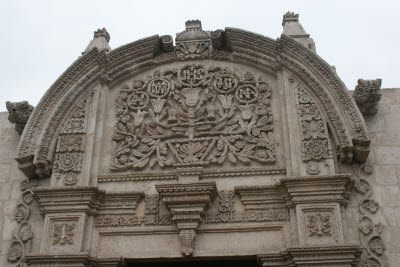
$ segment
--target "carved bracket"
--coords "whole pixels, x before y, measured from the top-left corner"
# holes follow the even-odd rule
[[[172,214],[172,219],[180,230],[181,246],[182,254],[186,256],[192,255],[194,250],[194,243],[196,236],[196,232],[199,224],[202,220],[202,215],[204,215],[206,210],[217,196],[216,184],[215,183],[201,183],[179,184],[172,184],[156,185],[156,188],[161,197],[163,202],[165,203]]]

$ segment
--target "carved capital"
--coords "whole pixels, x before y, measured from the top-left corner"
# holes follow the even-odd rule
[[[11,123],[15,124],[15,128],[17,132],[21,135],[28,120],[34,108],[34,107],[27,102],[28,101],[16,102],[11,102],[7,101],[6,104],[7,109],[9,113],[8,119],[10,123]]]
[[[359,79],[353,95],[357,105],[363,115],[375,115],[378,110],[378,103],[380,100],[382,95],[380,91],[381,87],[382,79],[371,80],[367,80]]]

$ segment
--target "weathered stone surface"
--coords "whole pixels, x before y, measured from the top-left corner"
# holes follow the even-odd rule
[[[130,260],[141,259],[153,261],[161,257],[175,260],[205,258],[257,257],[260,266],[356,266],[393,265],[400,253],[398,238],[400,226],[400,140],[399,129],[400,89],[377,89],[376,82],[360,82],[354,97],[362,102],[361,111],[373,113],[380,93],[382,108],[373,116],[363,117],[333,68],[315,54],[315,45],[298,21],[298,15],[289,12],[283,16],[283,34],[278,41],[238,29],[204,30],[199,20],[187,21],[185,30],[175,36],[152,36],[113,50],[108,46],[110,36],[105,29],[96,31],[94,38],[83,54],[48,91],[32,114],[21,138],[7,119],[7,113],[0,113],[0,211],[0,266],[15,266],[25,261],[30,266],[126,266]],[[360,90],[367,93],[363,99]]]

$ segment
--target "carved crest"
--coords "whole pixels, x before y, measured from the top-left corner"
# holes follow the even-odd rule
[[[248,165],[253,162],[258,162],[262,164],[270,164],[276,162],[273,133],[272,114],[270,106],[271,90],[269,83],[261,79],[256,79],[252,73],[248,72],[241,74],[226,68],[212,67],[207,68],[202,65],[187,65],[177,69],[169,69],[163,72],[157,72],[147,80],[136,80],[132,83],[121,88],[120,93],[116,100],[116,114],[118,119],[113,136],[114,148],[110,169],[114,171],[158,166],[160,168],[183,166],[206,166],[212,164],[221,165],[228,160],[233,164],[243,164]]]

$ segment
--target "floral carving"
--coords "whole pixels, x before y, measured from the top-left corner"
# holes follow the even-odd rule
[[[218,210],[221,212],[233,212],[235,211],[234,202],[234,191],[224,190],[223,190],[219,192],[219,205]]]
[[[310,161],[320,161],[329,157],[328,142],[326,130],[323,120],[315,103],[304,89],[300,86],[298,86],[298,111],[303,134],[302,149],[302,160],[308,162],[306,169],[309,174],[317,174],[319,171],[318,163]]]
[[[31,230],[31,226],[29,220],[30,206],[34,200],[33,195],[32,189],[38,185],[37,180],[31,179],[21,182],[20,187],[22,194],[20,202],[17,206],[14,215],[14,219],[18,224],[18,228],[14,237],[11,245],[7,253],[7,257],[8,261],[13,262],[17,262],[16,266],[23,266],[22,262],[26,247],[30,246],[31,239],[33,238],[33,234]]]
[[[58,170],[62,172],[79,172],[81,168],[81,154],[79,153],[70,152],[66,153],[58,154],[57,156],[56,163],[57,161]]]
[[[378,211],[379,207],[379,203],[378,203],[372,199],[367,199],[363,201],[362,206],[370,212],[372,213],[376,213]]]
[[[201,26],[201,22],[197,20],[191,21],[186,21],[186,29],[184,32],[177,34],[176,41],[176,53],[178,58],[182,59],[186,59],[203,58],[208,56],[209,52],[209,48],[211,44],[211,40],[209,35],[204,31],[203,31]]]
[[[375,253],[379,255],[382,255],[385,249],[384,243],[383,242],[380,236],[375,236],[370,239],[369,244],[370,249]]]
[[[320,170],[318,163],[314,161],[309,161],[307,164],[306,169],[307,173],[313,175],[319,174]]]
[[[328,235],[328,236],[332,235],[332,229],[331,216],[330,214],[316,213],[317,214],[309,215],[307,217],[307,226],[309,231],[309,235],[310,237],[315,236],[323,236]]]
[[[63,245],[67,244],[71,245],[73,244],[73,240],[75,223],[54,223],[53,237],[52,242],[53,245],[60,244],[58,245]]]
[[[360,220],[359,227],[360,231],[365,235],[367,235],[372,232],[373,228],[374,228],[373,223],[371,219],[365,216]]]
[[[77,182],[77,174],[72,172],[65,174],[64,179],[64,184],[68,186],[71,186],[76,184]]]
[[[59,137],[59,144],[58,151],[61,152],[71,152],[75,151],[76,152],[81,151],[82,142],[83,140],[83,136],[81,135],[64,135]]]
[[[18,242],[14,242],[9,249],[7,253],[7,257],[8,261],[13,262],[20,261],[23,255],[23,245]]]
[[[204,166],[212,164],[221,165],[226,161],[236,164],[248,165],[254,162],[269,164],[275,162],[275,152],[272,119],[272,114],[270,106],[271,89],[268,83],[248,72],[241,76],[226,68],[212,67],[206,68],[201,65],[187,65],[177,69],[158,71],[146,80],[136,80],[132,83],[121,88],[120,93],[116,100],[116,113],[118,120],[115,125],[113,138],[114,148],[110,169],[114,171],[132,169],[141,169],[156,166],[160,168],[183,166]]]
[[[157,214],[159,210],[159,195],[157,194],[153,194],[155,195],[145,195],[145,214]]]

